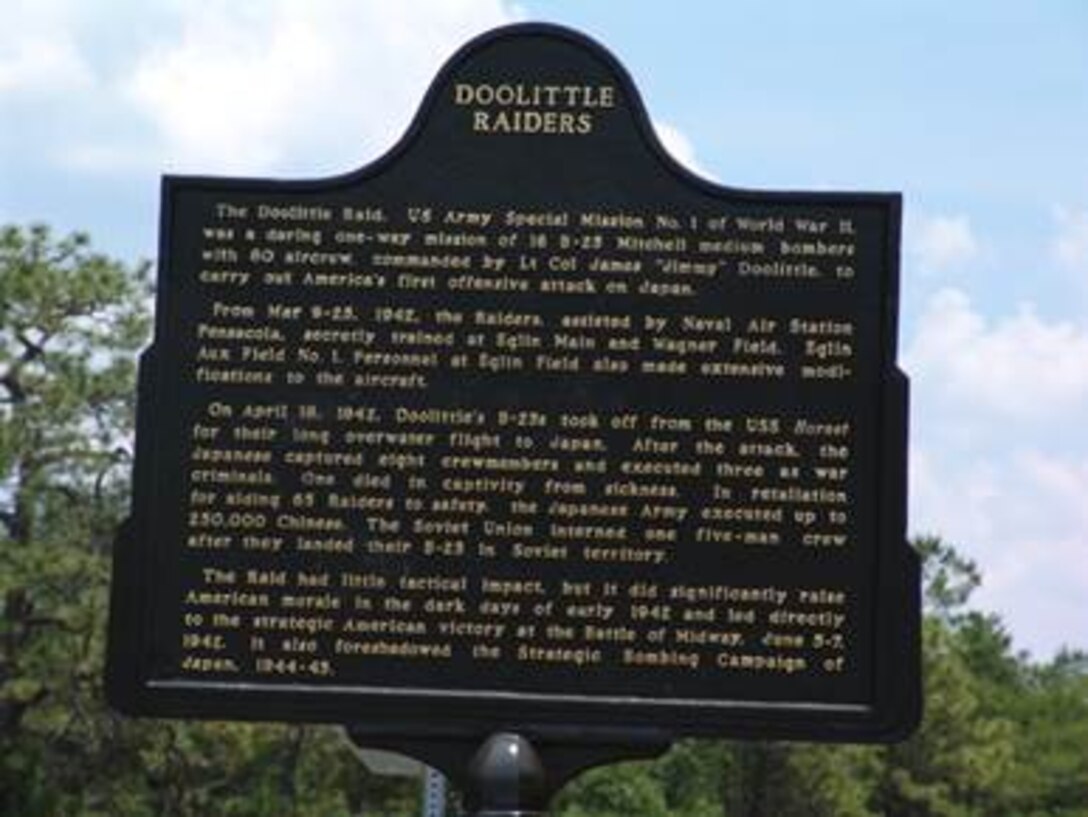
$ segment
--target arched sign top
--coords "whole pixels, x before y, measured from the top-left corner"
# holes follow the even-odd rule
[[[520,151],[536,164],[544,155],[596,152],[598,160],[606,159],[609,151],[639,144],[648,152],[680,169],[658,140],[632,78],[618,60],[599,43],[574,30],[550,24],[528,23],[504,27],[481,35],[464,46],[442,67],[428,92],[406,139],[408,148],[415,133],[425,142],[434,127],[437,139],[449,146],[463,146],[467,135],[494,137],[487,148]],[[603,173],[619,162],[598,162]]]

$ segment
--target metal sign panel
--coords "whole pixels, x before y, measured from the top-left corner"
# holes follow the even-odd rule
[[[487,34],[464,47],[438,75],[407,135],[386,157],[356,173],[315,182],[169,176],[164,180],[156,335],[142,362],[133,514],[116,552],[109,679],[111,701],[135,714],[406,724],[481,729],[529,723],[662,728],[672,733],[865,740],[898,736],[918,719],[918,565],[904,535],[906,380],[895,366],[900,202],[898,194],[752,191],[718,186],[691,174],[663,152],[628,74],[600,45],[564,28],[523,24]]]

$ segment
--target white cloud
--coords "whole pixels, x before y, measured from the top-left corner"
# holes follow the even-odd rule
[[[239,2],[235,0],[212,0],[208,3],[179,5],[181,19],[175,36],[142,54],[124,87],[125,95],[154,126],[166,161],[172,166],[211,172],[249,173],[288,168],[308,173],[348,171],[386,148],[404,131],[433,73],[458,45],[481,31],[513,20],[518,11],[500,0],[463,0],[402,4],[354,0]]]
[[[917,261],[924,272],[941,272],[969,262],[979,254],[979,246],[967,216],[957,215],[953,216],[913,216],[908,218],[905,225],[905,242],[907,250]]]
[[[1088,328],[1066,321],[1048,324],[1038,317],[1030,304],[1023,304],[1014,315],[991,322],[976,311],[967,295],[956,289],[945,288],[935,294],[927,304],[903,358],[906,370],[933,395],[964,411],[1018,418],[1056,417],[1073,409],[1082,410],[1088,407]]]
[[[694,146],[685,133],[675,126],[659,120],[654,120],[653,125],[655,132],[665,148],[674,159],[702,177],[714,180],[714,176],[699,164]]]
[[[1088,210],[1070,210],[1059,206],[1055,211],[1055,217],[1059,231],[1052,246],[1054,258],[1065,267],[1088,274]]]
[[[0,94],[21,93],[41,94],[75,90],[88,87],[93,81],[92,71],[80,52],[70,24],[70,10],[66,3],[55,0],[16,0],[4,9],[4,25],[0,27]]]
[[[942,447],[913,444],[910,449],[909,492],[911,509],[910,524],[912,532],[937,534],[959,544],[990,540],[995,533],[992,506],[1002,493],[999,483],[999,471],[992,462],[975,452],[976,456],[970,460],[948,457]],[[950,462],[961,464],[950,470]]]
[[[59,166],[86,174],[154,171],[315,176],[348,171],[376,158],[404,133],[438,67],[463,43],[482,31],[520,19],[524,12],[510,0],[446,0],[394,5],[376,0],[316,0],[303,4],[287,0],[212,0],[155,7],[158,24],[139,28],[154,35],[131,39],[131,55],[103,57],[102,49],[80,53],[76,42],[101,43],[99,16],[82,14],[77,0],[16,0],[27,9],[28,22],[20,36],[0,37],[0,58],[8,52],[55,64],[52,76],[96,86],[81,99],[107,121],[130,123],[123,131],[111,127],[60,127],[48,149]],[[714,178],[698,161],[693,144],[681,130],[668,122],[654,122],[655,131],[672,157],[701,176]],[[48,73],[0,59],[0,91],[5,77],[35,73],[40,83]],[[40,32],[39,39],[28,39],[27,32]],[[139,5],[129,11],[141,20]],[[47,37],[48,47],[37,47]]]
[[[1016,635],[1018,646],[1031,648],[1043,659],[1063,645],[1086,646],[1084,603],[1088,596],[1088,559],[1084,558],[1088,532],[1088,457],[1046,454],[1037,447],[995,452],[986,448],[951,452],[938,445],[926,444],[911,448],[911,530],[916,533],[937,533],[980,564],[984,583],[972,601],[980,609],[997,610]]]
[[[1045,656],[1065,643],[1085,646],[1084,609],[1088,589],[1088,432],[1081,426],[1088,413],[1088,326],[1069,321],[1046,322],[1027,303],[1010,315],[992,319],[983,316],[964,292],[946,287],[929,299],[904,355],[904,367],[912,377],[910,524],[913,533],[938,533],[979,562],[985,582],[975,601],[981,608],[999,611],[1017,635],[1017,642]]]
[[[91,73],[72,43],[57,39],[28,36],[0,54],[0,92],[55,92],[88,86],[92,80]]]

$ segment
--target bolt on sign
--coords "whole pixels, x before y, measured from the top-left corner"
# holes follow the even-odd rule
[[[918,562],[905,541],[906,380],[896,367],[900,196],[886,193],[755,191],[721,186],[691,174],[662,149],[629,75],[607,51],[578,33],[552,26],[520,25],[486,34],[468,44],[440,71],[401,143],[375,163],[337,178],[293,181],[170,175],[164,179],[155,340],[141,360],[134,504],[115,551],[108,684],[111,702],[126,713],[161,716],[448,725],[629,725],[686,734],[849,740],[889,739],[906,733],[918,719]]]

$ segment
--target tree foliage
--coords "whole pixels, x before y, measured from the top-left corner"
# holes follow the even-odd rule
[[[109,546],[124,501],[128,438],[132,426],[134,352],[147,336],[146,269],[132,269],[92,252],[84,235],[56,239],[41,226],[24,230],[9,226],[0,231],[0,597],[4,606],[0,623],[0,744],[3,760],[1,789],[30,813],[49,813],[74,776],[105,772],[83,764],[90,759],[107,762],[116,732],[126,727],[103,716],[99,686]]]
[[[93,251],[85,235],[54,236],[45,226],[0,228],[0,814],[21,817],[60,815],[222,815],[357,814],[365,807],[384,814],[413,812],[416,795],[409,784],[370,777],[332,732],[327,729],[237,724],[136,721],[118,717],[106,707],[101,684],[110,553],[113,535],[126,510],[134,415],[136,351],[148,340],[150,290],[146,265],[125,265]]]
[[[54,236],[46,227],[0,227],[0,816],[263,817],[267,815],[403,815],[419,813],[415,783],[369,775],[332,730],[316,727],[136,720],[115,716],[104,704],[101,682],[111,540],[127,506],[136,350],[147,341],[149,288],[146,265],[127,265],[93,252],[85,236]],[[1016,652],[1000,619],[970,610],[968,600],[982,579],[978,567],[936,536],[914,542],[923,558],[925,589],[924,659],[926,715],[916,735],[891,747],[822,746],[772,742],[683,741],[657,762],[623,764],[591,771],[567,787],[554,806],[561,817],[818,817],[1088,817],[1088,654],[1068,651],[1043,664]]]

